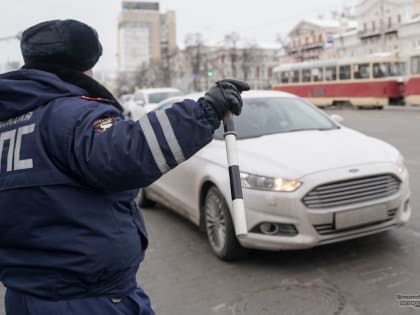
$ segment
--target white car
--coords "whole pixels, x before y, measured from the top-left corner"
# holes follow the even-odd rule
[[[225,260],[234,259],[241,256],[245,248],[272,250],[302,249],[359,237],[383,231],[406,223],[411,215],[408,173],[401,155],[397,149],[384,142],[343,126],[336,122],[316,107],[293,95],[274,91],[251,91],[243,93],[244,104],[242,114],[234,119],[238,137],[237,144],[248,230],[248,236],[243,239],[236,239],[231,217],[231,199],[225,146],[222,129],[217,130],[213,141],[188,160],[139,193],[139,203],[144,206],[156,201],[167,206],[206,230],[211,248],[218,257]]]
[[[134,119],[138,120],[139,119],[144,115],[146,114],[146,110],[142,106],[138,106],[134,99],[134,94],[124,94],[120,96],[120,104],[121,104],[123,108],[123,112],[124,116],[130,119]]]
[[[161,101],[167,98],[179,95],[182,95],[182,93],[179,89],[173,88],[152,88],[146,89],[137,90],[133,95],[132,101],[126,103],[124,110],[125,116],[130,119],[137,120],[143,116],[146,113],[155,109]]]

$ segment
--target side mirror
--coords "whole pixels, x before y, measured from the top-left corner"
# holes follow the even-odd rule
[[[344,121],[344,118],[340,115],[336,114],[332,114],[330,117],[335,123],[340,124]]]

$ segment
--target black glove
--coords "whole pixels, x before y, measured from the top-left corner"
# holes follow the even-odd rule
[[[231,79],[227,79],[216,82],[216,84],[210,87],[205,94],[204,98],[214,109],[219,119],[222,120],[226,113],[226,112],[230,111],[238,116],[240,114],[242,106],[242,99],[239,93],[250,89],[249,85],[245,82]]]

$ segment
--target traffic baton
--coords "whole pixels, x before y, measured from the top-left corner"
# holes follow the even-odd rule
[[[245,238],[247,234],[247,225],[243,199],[238,156],[236,142],[237,135],[235,131],[233,115],[229,110],[225,115],[223,120],[224,130],[224,137],[226,146],[230,183],[231,195],[233,203],[232,206],[233,210],[232,217],[236,235],[239,238]]]

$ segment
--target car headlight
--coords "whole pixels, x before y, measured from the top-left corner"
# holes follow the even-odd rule
[[[302,183],[300,181],[287,179],[255,175],[246,173],[241,173],[241,181],[242,187],[252,189],[268,190],[272,191],[287,192],[292,192],[296,190],[300,187]]]
[[[405,158],[401,155],[400,154],[395,164],[397,172],[400,174],[403,174],[406,168],[404,159]]]

